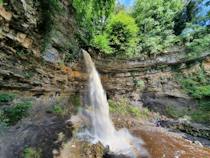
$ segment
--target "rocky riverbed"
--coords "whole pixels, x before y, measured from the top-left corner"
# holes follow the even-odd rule
[[[143,139],[145,148],[148,152],[151,158],[205,158],[210,157],[210,148],[202,146],[201,144],[185,139],[183,133],[172,132],[168,129],[156,126],[156,124],[150,121],[127,118],[114,117],[113,120],[119,129],[123,127],[129,128],[129,131],[135,136],[139,138]],[[127,157],[121,155],[107,154],[108,150],[99,143],[92,145],[90,143],[82,141],[78,139],[73,139],[68,142],[63,144],[60,150],[55,152],[54,158],[98,158],[105,157],[114,158],[118,158]]]

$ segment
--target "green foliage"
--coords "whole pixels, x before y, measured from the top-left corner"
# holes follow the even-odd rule
[[[156,54],[162,52],[167,48],[178,42],[179,42],[179,38],[174,35],[174,30],[173,32],[174,24],[174,19],[177,14],[181,11],[184,5],[183,1],[181,0],[170,0],[172,1],[164,0],[137,0],[135,5],[134,8],[133,15],[139,27],[139,39],[140,37],[139,46],[139,51],[144,52],[155,55]]]
[[[41,157],[42,153],[41,155],[41,149],[39,149],[35,148],[29,147],[24,149],[23,158],[41,158],[42,156]]]
[[[7,118],[2,110],[0,110],[0,124],[6,126],[7,126],[7,122],[9,121],[8,118]]]
[[[55,104],[50,111],[54,114],[58,116],[64,117],[64,116],[68,114],[68,109],[66,109],[59,104]]]
[[[3,102],[3,103],[13,101],[15,98],[15,94],[11,93],[0,93],[0,103]]]
[[[142,108],[136,107],[132,105],[127,101],[129,100],[123,99],[117,101],[113,100],[109,100],[109,108],[111,113],[118,114],[126,116],[130,116],[138,118],[147,118],[149,117],[149,113],[150,113],[148,109],[146,108]]]
[[[131,74],[131,75],[133,79],[133,81],[135,88],[140,88],[138,89],[143,90],[145,88],[145,84],[143,80],[140,80],[136,79],[135,75],[132,73]]]
[[[197,98],[208,97],[210,96],[210,85],[207,85],[203,86],[199,86],[194,89],[193,97]]]
[[[192,74],[187,76],[183,76],[178,79],[178,80],[182,86],[183,89],[190,95],[196,99],[203,99],[201,98],[210,96],[210,80],[207,78],[209,78],[204,71],[204,70],[201,69],[198,73],[199,74]]]
[[[195,122],[208,123],[210,122],[210,101],[207,97],[207,99],[204,99],[198,100],[199,107],[197,111],[196,111],[191,114],[192,120],[197,121]]]
[[[51,9],[53,12],[57,12],[61,11],[62,7],[59,0],[48,0],[49,2],[50,11]]]
[[[184,90],[192,97],[197,101],[198,105],[197,109],[192,112],[188,113],[189,116],[191,116],[192,120],[196,122],[205,123],[209,123],[210,119],[210,102],[209,98],[210,94],[210,79],[206,72],[201,68],[198,72],[187,75],[179,74],[176,76],[178,77],[177,79],[178,81],[181,85]]]
[[[113,16],[108,23],[107,27],[107,31],[109,38],[110,42],[109,46],[110,45],[113,51],[113,54],[116,55],[122,56],[124,55],[131,56],[133,55],[135,51],[134,51],[138,40],[137,38],[138,28],[136,24],[134,19],[125,12],[124,11],[120,11],[120,12]]]
[[[205,34],[207,35],[203,35],[203,37],[194,39],[192,42],[186,43],[186,46],[188,47],[186,47],[188,55],[190,58],[197,57],[199,57],[200,54],[205,52],[209,51],[210,47],[210,34]]]
[[[104,33],[104,34],[94,36],[92,40],[92,45],[99,49],[103,52],[107,54],[110,54],[111,52],[112,51],[110,45],[109,47],[109,42],[108,35]]]
[[[3,0],[0,0],[0,5],[4,4],[3,3]]]
[[[53,106],[52,112],[57,115],[62,115],[64,111],[63,110],[61,106],[57,104]]]
[[[9,125],[13,125],[23,118],[24,117],[28,116],[28,112],[29,108],[31,108],[32,105],[31,102],[25,101],[23,102],[19,103],[18,102],[15,106],[9,107],[4,108],[0,113],[1,113],[0,122],[4,122]]]
[[[174,106],[170,105],[168,105],[165,110],[165,111],[168,116],[176,119],[184,116],[187,114],[189,114],[189,112],[187,108],[175,108]]]
[[[84,35],[86,39],[91,40],[94,35],[102,32],[110,15],[113,11],[114,10],[115,0],[73,0],[73,5],[76,10],[77,16],[78,21],[85,34],[86,35]]]
[[[134,19],[125,12],[121,11],[115,15],[113,15],[107,23],[107,25],[104,33],[99,35],[94,36],[92,44],[103,52],[107,54],[111,54],[115,56],[133,56],[134,54],[136,45],[138,40],[137,37],[138,28],[136,24]]]

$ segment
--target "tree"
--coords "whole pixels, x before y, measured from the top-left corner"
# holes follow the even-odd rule
[[[176,16],[175,20],[175,24],[174,29],[176,35],[180,35],[185,28],[189,26],[188,23],[204,26],[206,25],[210,25],[210,0],[189,0],[185,5],[182,12],[177,16]]]
[[[174,19],[177,14],[181,11],[184,5],[183,0],[169,0],[171,1],[165,0],[137,0],[134,6],[134,9],[132,14],[136,21],[139,28],[139,39],[140,37],[139,45],[140,51],[146,52],[150,54],[154,54],[162,52],[167,48],[176,43],[178,39],[177,38],[174,34],[173,27],[174,29]]]
[[[87,41],[91,41],[90,40],[94,35],[100,33],[98,32],[103,32],[104,28],[105,30],[106,23],[109,17],[114,10],[115,2],[115,0],[73,0],[73,5],[76,10],[77,18],[77,20],[80,25],[82,29],[85,34],[85,37],[83,38],[87,38]]]
[[[137,40],[138,27],[136,24],[134,19],[124,11],[120,11],[120,12],[113,16],[110,20],[107,27],[107,32],[109,37],[110,43],[111,44],[109,44],[112,49],[114,55],[126,55],[131,56],[134,54],[134,50],[136,46],[138,39]]]
[[[113,15],[107,23],[107,25],[105,31],[101,34],[94,36],[92,43],[95,47],[99,48],[103,52],[107,54],[111,54],[115,56],[130,56],[134,55],[136,46],[138,40],[137,35],[138,31],[138,27],[135,22],[134,18],[133,18],[124,11],[120,11],[115,15]]]

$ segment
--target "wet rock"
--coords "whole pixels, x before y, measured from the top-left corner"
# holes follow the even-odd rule
[[[174,109],[178,109],[183,112],[190,108],[191,109],[195,109],[196,105],[196,102],[192,99],[184,95],[180,97],[181,93],[179,93],[179,96],[175,96],[176,94],[172,95],[174,96],[160,95],[156,94],[158,93],[151,92],[149,93],[143,93],[142,96],[142,102],[145,104],[143,105],[147,107],[151,110],[157,112],[161,113],[160,114],[168,116],[169,115],[167,109],[169,108]]]
[[[82,141],[74,138],[70,141],[62,145],[64,146],[60,149],[60,154],[58,156],[54,155],[54,158],[103,158],[104,153],[105,149],[101,143],[92,144],[86,141]]]
[[[103,158],[131,158],[125,155],[117,155],[113,153],[106,153]]]
[[[159,122],[162,127],[170,128],[171,129],[180,130],[182,132],[189,134],[193,136],[205,138],[210,140],[210,127],[202,125],[203,124],[192,123],[184,121],[183,123],[183,121],[167,120],[160,120]]]

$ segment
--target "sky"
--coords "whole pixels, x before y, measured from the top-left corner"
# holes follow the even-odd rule
[[[134,1],[135,0],[119,0],[119,2],[123,4],[127,7],[129,7],[133,5]]]

